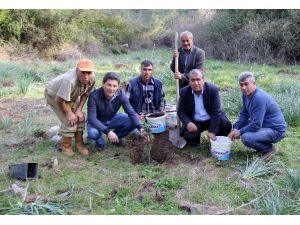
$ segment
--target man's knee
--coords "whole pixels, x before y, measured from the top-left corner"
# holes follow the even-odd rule
[[[100,135],[100,133],[97,129],[90,127],[88,127],[88,138],[94,139],[98,139]]]
[[[223,117],[220,122],[219,130],[218,135],[225,136],[226,136],[230,133],[232,129],[232,125],[230,121],[226,118],[228,117]]]
[[[183,136],[186,141],[190,142],[199,141],[200,137],[200,134],[197,132],[189,132],[186,128],[183,133]]]
[[[243,143],[245,145],[249,147],[252,146],[253,142],[253,139],[251,138],[251,134],[248,132],[241,135],[241,140]]]
[[[122,112],[123,116],[122,114],[121,117],[122,123],[124,128],[135,128],[134,125],[133,121],[131,120],[127,114],[123,113]]]

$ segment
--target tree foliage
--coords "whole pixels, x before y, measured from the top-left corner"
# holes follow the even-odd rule
[[[15,46],[24,45],[36,50],[41,54],[58,51],[64,48],[70,48],[96,56],[101,51],[107,49],[118,53],[120,46],[125,44],[131,48],[153,48],[153,46],[161,46],[172,47],[174,31],[190,30],[194,33],[195,43],[204,49],[207,55],[218,59],[229,60],[254,61],[272,63],[280,62],[299,63],[300,59],[300,10],[295,9],[257,10],[175,10],[147,10],[143,9],[123,10],[52,10],[0,10],[0,43],[10,43]]]

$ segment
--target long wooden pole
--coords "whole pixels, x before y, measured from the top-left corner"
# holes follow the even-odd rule
[[[176,79],[176,101],[177,113],[178,111],[179,95],[179,79]],[[176,32],[175,35],[175,50],[178,51],[178,32]],[[178,57],[179,56],[175,57],[175,73],[178,72],[179,72],[178,65]],[[177,116],[177,124],[178,134],[180,134],[180,120],[178,114]]]

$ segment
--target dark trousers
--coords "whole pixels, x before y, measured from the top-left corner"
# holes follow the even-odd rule
[[[207,120],[207,121],[200,122],[196,121],[191,121],[197,126],[198,130],[195,132],[190,132],[186,129],[188,128],[184,128],[182,135],[187,142],[191,144],[199,144],[200,142],[201,133],[204,131],[209,129],[210,121],[211,120]],[[230,122],[226,116],[222,116],[220,120],[219,128],[217,133],[216,136],[226,136],[231,132],[232,126],[231,122]]]

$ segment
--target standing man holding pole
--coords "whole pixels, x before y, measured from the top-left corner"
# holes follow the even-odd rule
[[[205,56],[205,52],[203,50],[196,46],[194,46],[194,42],[193,35],[192,33],[188,31],[183,31],[185,32],[180,33],[180,38],[182,45],[180,48],[174,50],[172,63],[171,63],[170,67],[171,69],[174,73],[176,79],[179,79],[179,83],[180,87],[181,88],[188,85],[189,83],[189,72],[193,69],[199,69],[203,72]],[[178,56],[179,60],[179,71],[175,71],[175,60]]]

